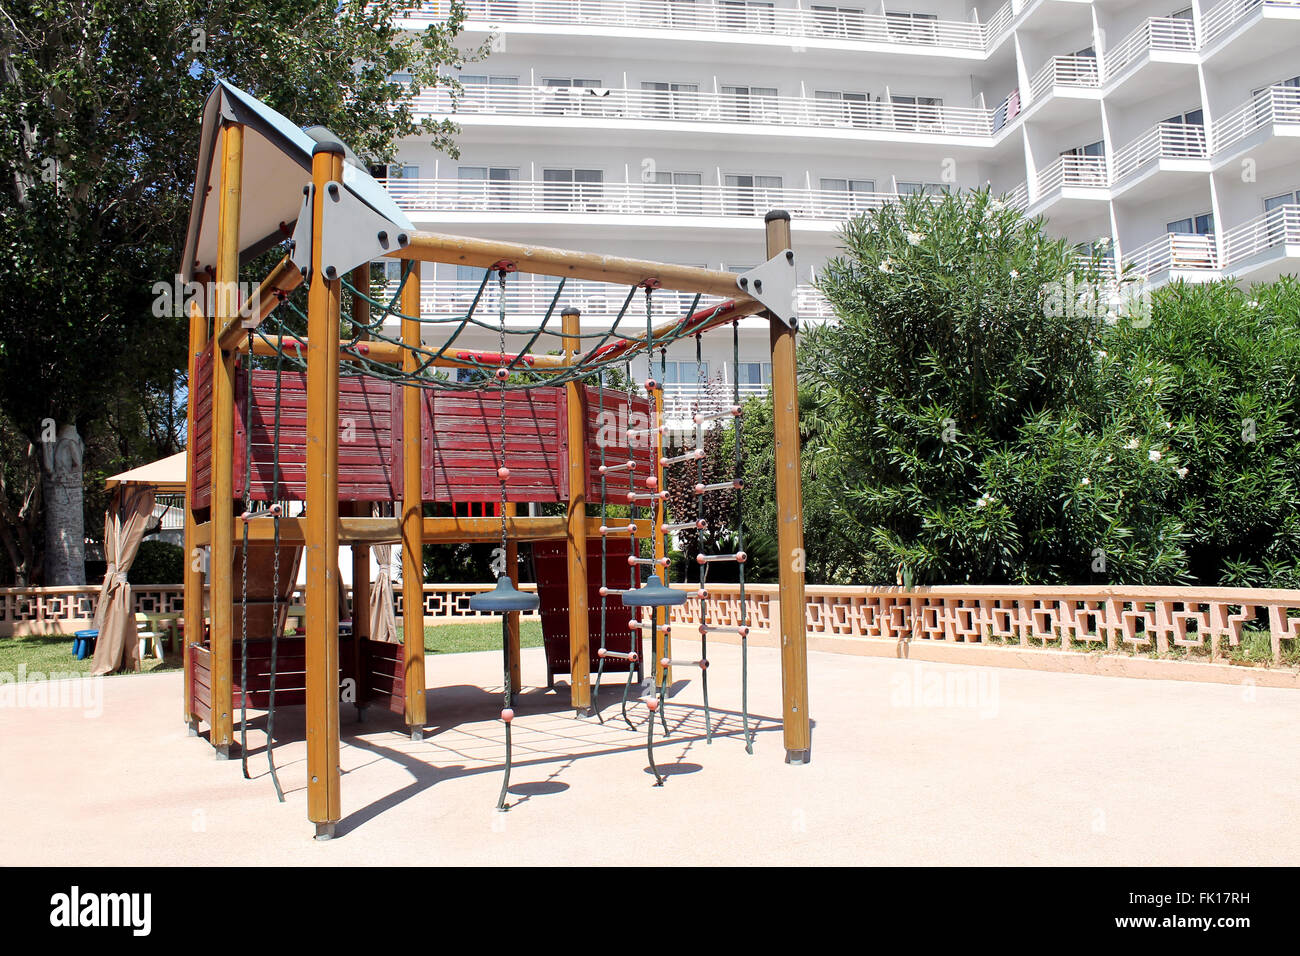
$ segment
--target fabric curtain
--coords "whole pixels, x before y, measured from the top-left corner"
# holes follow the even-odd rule
[[[381,545],[374,548],[378,569],[370,590],[370,639],[378,641],[397,642],[394,609],[394,596],[391,571],[391,565],[393,549],[391,545]]]
[[[92,674],[101,675],[121,670],[138,670],[140,665],[138,640],[128,573],[136,555],[154,508],[155,496],[153,489],[147,486],[124,485],[114,496],[114,504],[106,515],[104,545],[107,568],[100,590],[93,626],[99,631],[93,663]]]

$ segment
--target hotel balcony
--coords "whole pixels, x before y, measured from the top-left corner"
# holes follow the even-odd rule
[[[1029,210],[1030,216],[1042,213],[1047,206],[1052,206],[1052,218],[1072,220],[1085,217],[1093,211],[1097,202],[1109,200],[1109,175],[1106,156],[1064,154],[1038,172],[1037,189]]]
[[[549,313],[549,322],[558,332],[561,313],[565,308],[576,307],[593,326],[606,328],[623,313],[619,324],[632,333],[645,331],[645,299],[640,295],[628,298],[628,290],[601,283],[568,280],[560,290],[558,280],[529,277],[512,277],[508,282],[506,296],[507,327],[530,328]],[[445,322],[457,319],[475,305],[475,315],[497,315],[500,305],[498,285],[493,281],[437,279],[422,282],[421,315],[425,317],[442,317]],[[669,290],[658,290],[651,295],[651,314],[657,322],[681,316],[693,307],[703,309],[722,302],[722,298],[702,296],[696,304],[695,295]],[[810,285],[799,285],[796,290],[796,309],[801,321],[829,319],[833,313],[827,300]],[[385,285],[384,296],[390,299],[398,293],[399,285],[394,281]]]
[[[1013,18],[1011,2],[1006,3],[985,22],[918,18],[905,14],[848,9],[811,10],[791,7],[765,7],[685,0],[463,0],[469,30],[522,32],[571,36],[578,34],[632,38],[638,43],[657,35],[679,41],[763,44],[814,48],[982,59],[1007,33]],[[427,2],[402,17],[413,26],[446,17],[449,3]]]
[[[1278,207],[1226,231],[1222,237],[1223,253],[1233,278],[1248,281],[1268,281],[1286,273],[1295,273],[1300,255],[1300,204],[1286,204]]]
[[[1205,61],[1221,69],[1232,68],[1285,51],[1293,50],[1300,45],[1300,0],[1225,0],[1207,11],[1201,19],[1202,49]]]
[[[1259,165],[1269,166],[1274,161],[1282,162],[1293,161],[1296,154],[1295,137],[1300,137],[1300,87],[1286,86],[1272,86],[1261,91],[1245,103],[1213,121],[1211,145],[1216,167],[1233,162],[1249,152]]]
[[[1220,265],[1214,236],[1168,233],[1124,255],[1124,261],[1131,266],[1133,275],[1144,277],[1155,286],[1180,279],[1191,281],[1209,281],[1220,277]]]
[[[773,208],[785,209],[792,214],[795,228],[829,230],[850,217],[873,210],[898,199],[897,193],[812,189],[612,182],[480,181],[417,179],[392,179],[384,182],[389,193],[414,220],[532,222],[543,216],[548,221],[592,222],[594,217],[657,217],[672,216],[694,221],[678,224],[761,229],[763,215]]]
[[[1198,47],[1195,25],[1191,20],[1169,17],[1154,17],[1146,20],[1115,46],[1104,51],[1102,57],[1104,84],[1108,89],[1108,100],[1116,102],[1132,102],[1149,98],[1174,88],[1190,79],[1185,67],[1196,64]]]
[[[1025,113],[1041,114],[1044,103],[1050,100],[1060,101],[1051,109],[1050,122],[1057,126],[1069,126],[1093,117],[1096,111],[1095,102],[1101,97],[1101,72],[1097,59],[1089,56],[1054,56],[1034,75],[1029,88],[1030,94]]]
[[[812,135],[852,139],[871,139],[892,143],[942,143],[965,139],[976,145],[989,145],[993,130],[993,109],[893,103],[885,101],[862,102],[791,96],[749,96],[700,92],[524,86],[469,86],[458,97],[443,89],[420,92],[411,105],[416,116],[453,117],[462,124],[517,125],[522,121],[548,127],[601,127],[610,123],[633,124],[651,132],[687,132],[710,125],[722,132],[761,135],[769,138],[786,130],[797,136]]]
[[[1112,169],[1112,196],[1145,201],[1168,195],[1188,187],[1194,175],[1204,176],[1209,170],[1205,129],[1201,125],[1163,122],[1154,126],[1115,153]]]

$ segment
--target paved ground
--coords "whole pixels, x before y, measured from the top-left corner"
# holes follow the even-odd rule
[[[810,658],[814,762],[801,767],[783,764],[778,659],[773,649],[752,650],[751,708],[759,716],[754,755],[746,756],[739,733],[738,648],[714,648],[711,691],[720,735],[705,745],[698,681],[682,686],[668,712],[673,735],[656,753],[672,774],[664,788],[651,787],[641,733],[620,726],[614,700],[605,726],[572,718],[567,696],[529,690],[516,709],[518,754],[510,813],[493,811],[500,780],[499,656],[490,652],[429,658],[431,731],[422,743],[411,742],[395,718],[373,713],[361,727],[344,706],[343,820],[337,840],[315,843],[307,818],[300,708],[288,708],[278,720],[276,753],[288,799],[277,804],[268,775],[260,715],[250,736],[252,781],[242,780],[239,761],[217,762],[205,740],[185,736],[177,672],[104,680],[101,716],[70,707],[0,705],[0,864],[533,864],[1295,864],[1300,862],[1300,830],[1293,824],[1300,779],[1295,756],[1300,694],[1292,690],[1027,672],[813,653]],[[544,670],[540,649],[523,658],[526,678]]]

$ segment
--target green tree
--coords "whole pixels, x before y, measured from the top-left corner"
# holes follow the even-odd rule
[[[394,0],[252,0],[234,7],[183,0],[157,0],[144,9],[110,0],[0,0],[0,409],[27,442],[41,451],[49,583],[79,581],[83,533],[82,452],[99,447],[95,433],[114,426],[173,445],[177,429],[158,429],[175,413],[184,361],[184,323],[156,319],[151,312],[153,283],[172,279],[180,253],[193,183],[201,107],[216,78],[229,79],[303,125],[327,125],[369,162],[385,163],[402,137],[420,136],[453,155],[452,125],[415,117],[412,100],[422,89],[456,84],[439,68],[458,67],[468,58],[454,44],[464,18],[459,7],[420,32],[402,32],[393,21],[405,4]],[[0,538],[25,548],[14,522],[31,482],[9,479],[7,506],[0,509]],[[20,453],[5,460],[6,475],[22,471],[26,460]],[[33,551],[17,558],[29,573],[40,561]],[[412,78],[403,85],[388,78],[399,71]]]

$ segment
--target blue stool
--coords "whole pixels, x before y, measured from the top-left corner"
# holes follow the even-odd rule
[[[88,629],[74,632],[73,657],[78,660],[82,660],[93,654],[95,645],[98,635],[98,629]]]

